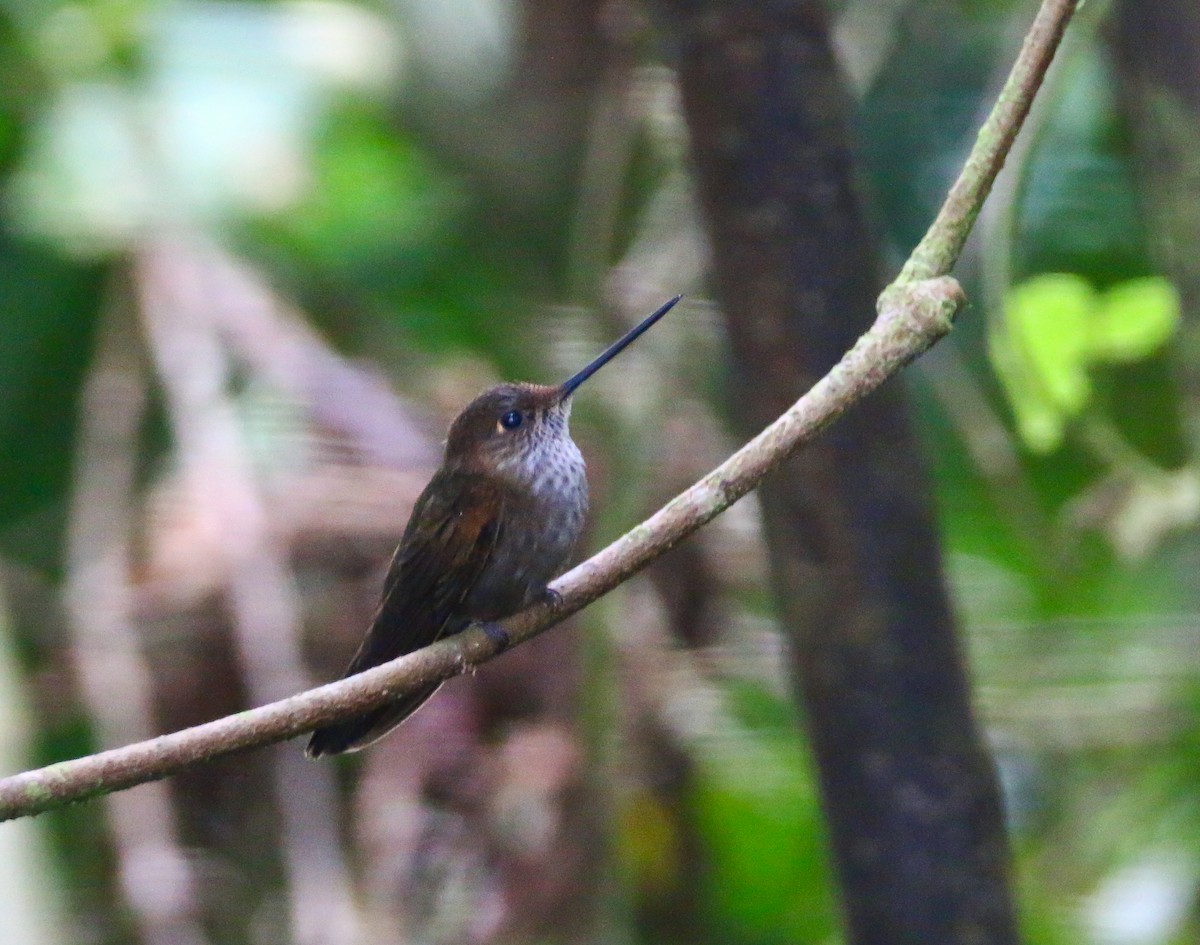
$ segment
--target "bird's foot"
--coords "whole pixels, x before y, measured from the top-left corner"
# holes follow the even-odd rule
[[[563,598],[560,592],[551,587],[547,586],[540,594],[540,602],[553,609],[557,609],[563,602]]]
[[[511,641],[508,633],[500,624],[490,621],[482,624],[482,628],[489,640],[495,645],[497,654],[502,652],[508,648]]]

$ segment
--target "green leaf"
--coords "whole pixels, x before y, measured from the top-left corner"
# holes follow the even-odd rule
[[[1006,301],[1003,330],[995,332],[990,340],[990,356],[1008,397],[1023,441],[1033,452],[1048,453],[1060,446],[1066,422],[1082,410],[1093,396],[1087,368],[1099,363],[1131,363],[1152,355],[1173,335],[1180,321],[1180,299],[1172,283],[1158,276],[1123,280],[1100,294],[1079,274],[1056,273],[1036,276],[1011,288]]]
[[[1146,275],[1151,269],[1126,120],[1117,100],[1117,85],[1106,47],[1089,33],[1065,57],[1053,99],[1044,103],[1049,113],[1040,128],[1021,183],[1013,248],[1013,272],[1019,277],[1029,273],[1063,271],[1079,273],[1102,287],[1118,279]]]
[[[1160,348],[1175,332],[1180,320],[1180,302],[1177,290],[1167,279],[1160,277],[1147,277],[1120,282],[1103,293],[1092,319],[1088,340],[1090,360],[1123,363],[1145,358]]]
[[[1034,452],[1047,453],[1057,448],[1061,441],[1065,422],[1083,408],[1091,396],[1091,386],[1086,372],[1090,323],[1097,295],[1084,278],[1071,274],[1043,274],[1011,288],[1006,301],[1004,331],[996,333],[991,340],[991,356],[1011,403],[1023,441]]]
[[[1088,400],[1090,387],[1085,368],[1089,333],[1089,318],[1095,305],[1095,292],[1084,278],[1071,274],[1045,274],[1030,279],[1011,290],[1007,304],[1007,320],[1014,337],[1014,346],[1028,361],[1036,382],[1042,386],[1049,401],[1067,415],[1076,414]]]
[[[1062,411],[1051,403],[1034,377],[1028,361],[1016,351],[1007,331],[994,332],[989,341],[989,352],[992,363],[1010,404],[1022,440],[1031,451],[1044,454],[1054,451],[1061,444],[1065,423]]]

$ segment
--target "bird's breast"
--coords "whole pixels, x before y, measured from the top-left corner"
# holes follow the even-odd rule
[[[577,447],[567,438],[566,447],[552,452],[543,450],[539,461],[527,464],[520,481],[512,483],[502,523],[490,561],[469,599],[470,616],[476,619],[499,619],[528,606],[561,571],[568,560],[584,525],[588,504],[588,492],[584,461]]]

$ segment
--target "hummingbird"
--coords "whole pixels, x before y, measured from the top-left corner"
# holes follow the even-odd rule
[[[354,675],[460,632],[476,621],[487,627],[541,600],[555,599],[547,584],[566,562],[583,527],[589,503],[584,460],[568,429],[573,394],[583,383],[665,315],[682,297],[673,297],[559,386],[509,382],[488,389],[468,404],[449,427],[442,464],[418,498],[385,578],[380,605],[366,636],[344,675]],[[427,701],[441,685],[440,681],[351,719],[316,729],[305,751],[312,758],[358,750],[386,735]]]

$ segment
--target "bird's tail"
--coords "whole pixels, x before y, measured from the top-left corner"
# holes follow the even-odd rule
[[[360,716],[315,730],[310,739],[305,751],[307,757],[314,758],[359,750],[381,738],[406,719],[431,697],[440,686],[439,682]]]

